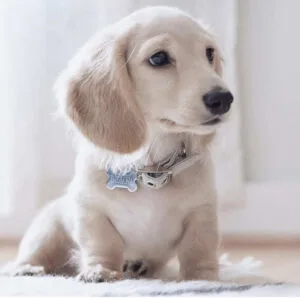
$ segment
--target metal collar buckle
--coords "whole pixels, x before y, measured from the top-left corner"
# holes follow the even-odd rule
[[[172,178],[172,172],[171,170],[151,171],[144,169],[145,170],[138,171],[137,174],[137,178],[139,182],[145,185],[150,188],[155,189],[159,189],[161,188],[170,182]]]

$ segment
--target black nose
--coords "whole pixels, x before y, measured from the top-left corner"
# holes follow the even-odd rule
[[[221,89],[218,88],[210,91],[203,96],[203,100],[206,107],[212,114],[216,115],[220,115],[224,114],[229,111],[231,105],[233,101],[233,96],[229,91],[225,91]]]

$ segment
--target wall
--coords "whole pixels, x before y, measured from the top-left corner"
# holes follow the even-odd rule
[[[299,155],[300,149],[299,117],[300,103],[299,97],[300,91],[300,63],[298,59],[300,48],[299,28],[300,24],[299,14],[300,8],[300,0],[275,0],[269,1],[249,0],[240,2],[241,6],[240,23],[240,35],[241,87],[243,94],[244,153],[246,173],[246,179],[260,181],[300,181],[300,159]]]
[[[298,59],[300,48],[299,28],[300,24],[299,12],[300,8],[300,0],[274,0],[270,1],[252,0],[239,1],[239,48],[238,54],[240,91],[242,111],[242,134],[244,149],[244,159],[246,186],[245,204],[240,208],[223,214],[222,228],[226,234],[251,235],[266,235],[280,237],[300,237],[300,218],[298,214],[300,210],[300,135],[299,131],[300,125],[299,113],[300,109],[300,82],[300,63]]]

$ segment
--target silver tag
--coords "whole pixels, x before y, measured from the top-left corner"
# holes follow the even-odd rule
[[[135,171],[131,171],[123,174],[124,173],[115,173],[113,172],[109,169],[107,172],[108,177],[107,184],[107,188],[111,189],[112,190],[116,188],[121,188],[129,190],[131,192],[135,192],[137,189],[137,185],[136,180],[137,182],[137,175]]]

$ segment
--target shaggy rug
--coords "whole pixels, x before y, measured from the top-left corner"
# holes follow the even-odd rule
[[[0,296],[196,296],[211,295],[218,296],[300,296],[300,285],[295,285],[271,282],[257,273],[260,263],[250,258],[246,258],[239,263],[232,264],[225,255],[220,259],[221,271],[221,278],[222,282],[195,281],[191,282],[166,282],[159,280],[126,280],[114,283],[86,284],[76,281],[72,278],[46,276],[42,277],[0,277]]]

